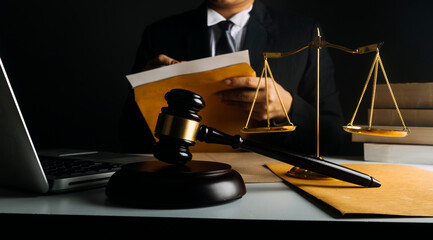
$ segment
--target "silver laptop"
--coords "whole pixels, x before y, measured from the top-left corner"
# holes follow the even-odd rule
[[[41,193],[56,192],[60,192],[105,186],[113,173],[120,168],[120,164],[116,164],[112,162],[102,160],[113,159],[122,159],[114,153],[113,154],[83,151],[69,151],[67,150],[46,152],[46,154],[38,154],[35,148],[21,112],[16,98],[2,62],[0,58],[1,73],[0,71],[0,185],[28,190]],[[101,161],[91,161],[96,159]]]

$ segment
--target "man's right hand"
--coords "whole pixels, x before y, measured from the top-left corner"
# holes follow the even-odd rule
[[[181,62],[163,54],[159,54],[159,55],[152,59],[148,61],[144,69],[144,70],[148,70],[160,67],[177,63]]]

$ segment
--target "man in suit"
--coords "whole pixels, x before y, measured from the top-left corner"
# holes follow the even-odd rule
[[[275,12],[257,0],[206,0],[201,6],[196,9],[161,20],[147,27],[144,33],[142,43],[138,51],[136,63],[133,72],[165,65],[212,56],[219,54],[219,46],[220,38],[227,30],[222,29],[217,23],[227,20],[231,20],[228,38],[232,41],[230,45],[233,51],[249,49],[251,67],[260,74],[263,64],[263,57],[262,52],[287,52],[292,51],[310,42],[317,34],[318,23],[311,19],[292,14]],[[278,83],[277,87],[291,120],[297,127],[294,132],[286,133],[268,133],[260,136],[260,140],[273,144],[280,145],[288,149],[311,154],[315,152],[315,101],[316,71],[316,49],[309,48],[294,55],[279,59],[270,59],[269,63],[272,69],[273,75]],[[327,52],[324,48],[321,52],[320,78],[321,82],[320,89],[321,153],[326,154],[337,154],[343,140],[342,115],[334,79],[332,62]],[[224,80],[226,84],[233,88],[220,93],[223,104],[234,104],[244,111],[249,111],[257,85],[258,77],[238,77]],[[272,86],[269,93],[269,113],[273,124],[284,124],[285,114],[281,111],[280,103]],[[265,120],[267,116],[266,111],[264,84],[262,85],[252,117],[260,121]]]

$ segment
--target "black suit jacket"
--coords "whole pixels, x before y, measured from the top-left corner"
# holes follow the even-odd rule
[[[315,153],[315,98],[316,76],[316,50],[310,48],[294,55],[279,59],[270,59],[269,63],[276,81],[293,95],[293,105],[289,116],[297,128],[294,132],[288,133],[264,134],[259,136],[260,140],[283,146],[288,149],[308,153]],[[164,54],[178,60],[192,60],[210,56],[209,37],[209,31],[207,25],[207,14],[206,5],[202,4],[199,8],[161,20],[147,27],[144,33],[142,43],[137,54],[137,59],[133,71],[138,72],[145,66],[146,62],[159,54]],[[281,13],[268,8],[260,2],[256,0],[250,15],[243,48],[249,50],[251,67],[259,74],[262,68],[264,59],[261,53],[265,51],[286,52],[294,50],[310,42],[317,33],[318,23],[311,19],[288,13]],[[336,154],[343,141],[342,116],[337,90],[335,85],[332,61],[326,49],[322,49],[320,57],[320,118],[321,154]]]

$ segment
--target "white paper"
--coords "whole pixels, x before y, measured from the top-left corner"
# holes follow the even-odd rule
[[[249,63],[249,54],[247,50],[226,54],[185,62],[170,65],[126,76],[133,88],[149,83],[161,80],[170,78],[176,76],[189,74],[211,70],[229,66],[241,63]]]

